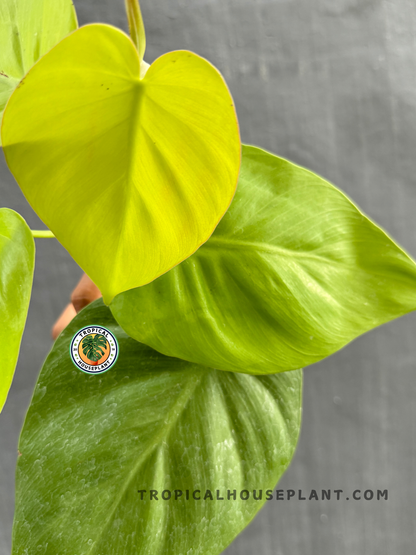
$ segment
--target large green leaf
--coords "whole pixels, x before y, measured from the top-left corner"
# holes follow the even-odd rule
[[[76,31],[63,40],[36,64],[10,99],[3,120],[2,134],[5,155],[11,170],[33,208],[100,289],[107,304],[119,292],[148,283],[186,258],[208,239],[231,202],[237,183],[241,151],[237,120],[231,96],[221,76],[213,66],[195,54],[185,51],[171,52],[157,59],[142,79],[138,53],[132,41],[121,31],[107,25],[89,25]],[[105,250],[97,252],[97,239],[105,242]]]
[[[41,56],[77,27],[77,21],[74,7],[71,0],[0,0],[0,122],[8,99],[22,78]]]
[[[17,491],[13,546],[13,554],[41,553],[46,555],[177,555],[188,553],[196,555],[215,555],[221,552],[248,523],[264,503],[267,489],[272,489],[290,462],[299,433],[301,405],[301,371],[262,377],[222,372],[162,355],[128,337],[114,321],[108,308],[97,301],[80,313],[58,339],[41,372],[20,439],[17,475]],[[120,348],[117,364],[104,375],[87,375],[75,369],[69,357],[68,349],[72,337],[81,327],[94,324],[105,326],[116,335]],[[163,490],[181,490],[184,494],[177,499],[161,500]],[[214,500],[193,500],[195,490],[212,491]],[[250,498],[244,502],[240,497],[241,490],[249,490]],[[149,501],[151,489],[159,491],[158,500]],[[227,489],[236,491],[236,500],[227,500]],[[262,500],[254,501],[253,489],[258,497],[263,489]],[[216,501],[217,489],[225,499]],[[138,490],[146,490],[142,500]]]
[[[151,284],[117,296],[111,306],[115,318],[131,336],[168,355],[226,370],[255,373],[267,373],[303,367],[330,355],[364,332],[416,308],[416,267],[413,261],[378,227],[367,218],[336,188],[311,172],[254,147],[244,147],[241,172],[236,198],[211,239],[184,263]]]
[[[30,230],[21,216],[10,209],[2,208],[0,212],[0,360],[0,413],[4,405],[13,379],[19,352],[20,345],[26,321],[32,286],[35,257],[35,247],[33,238]]]

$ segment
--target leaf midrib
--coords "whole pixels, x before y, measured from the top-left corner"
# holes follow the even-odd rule
[[[111,297],[110,302],[115,297],[113,284],[119,279],[119,273],[124,271],[123,258],[123,251],[120,247],[123,239],[128,220],[128,214],[130,209],[130,205],[132,197],[132,190],[135,186],[131,177],[132,173],[132,169],[134,162],[134,155],[137,150],[138,134],[140,115],[144,97],[144,92],[143,85],[140,80],[137,80],[135,94],[137,99],[134,105],[129,132],[129,147],[130,157],[124,177],[127,186],[124,189],[124,200],[121,219],[121,224],[118,235],[118,240],[114,252],[113,266],[114,270],[112,283],[107,285],[107,293],[102,295],[107,304],[106,296]],[[107,294],[109,289],[111,290],[110,295]]]
[[[171,431],[176,424],[186,407],[197,387],[205,377],[206,374],[201,367],[201,372],[194,372],[194,374],[189,380],[184,390],[173,405],[164,421],[169,423],[161,426],[160,431],[139,457],[129,473],[125,482],[112,506],[108,517],[103,524],[95,542],[86,555],[91,555],[95,552],[99,545],[98,541],[102,536],[110,523],[125,493],[139,469],[141,465],[153,451],[162,441],[166,441]],[[176,417],[172,418],[175,413]]]

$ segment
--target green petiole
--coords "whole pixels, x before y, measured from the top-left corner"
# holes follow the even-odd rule
[[[32,236],[35,238],[55,238],[54,234],[49,230],[31,230]]]

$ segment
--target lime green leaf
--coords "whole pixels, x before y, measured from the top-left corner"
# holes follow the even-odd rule
[[[75,10],[71,0],[1,0],[0,5],[0,122],[8,99],[22,78],[41,56],[47,52],[63,38],[77,27],[77,22]]]
[[[125,0],[127,16],[128,20],[130,35],[133,42],[138,50],[140,62],[144,61],[143,60],[144,54],[146,46],[146,41],[145,30],[141,11],[140,6],[138,0]]]
[[[10,209],[2,208],[0,212],[0,349],[1,353],[0,374],[0,413],[3,408],[13,379],[28,311],[33,279],[35,251],[34,241],[29,228],[21,216]]]
[[[221,552],[248,523],[264,503],[267,489],[272,489],[290,462],[299,433],[301,404],[301,371],[260,377],[218,371],[162,355],[128,337],[114,321],[108,308],[97,301],[80,313],[58,339],[41,372],[20,439],[17,475],[17,490],[13,545],[15,554],[38,553],[45,555],[176,555],[190,553],[197,555],[215,555]],[[115,366],[102,375],[87,375],[75,369],[69,358],[68,350],[72,336],[81,328],[92,323],[104,326],[117,336],[120,354]],[[161,493],[166,490],[181,490],[183,495],[177,499],[161,500]],[[200,489],[203,497],[209,489],[215,499],[193,500],[193,493]],[[253,500],[253,490],[263,490],[261,501]],[[246,502],[240,499],[241,490],[249,490],[250,496]],[[236,491],[236,500],[227,500],[227,489]],[[150,500],[150,489],[159,491],[158,500]],[[139,490],[146,490],[141,501]]]
[[[2,136],[7,162],[29,202],[49,228],[101,290],[107,304],[119,292],[148,283],[186,258],[208,239],[232,200],[237,182],[241,153],[238,126],[231,96],[221,76],[211,64],[191,52],[181,51],[168,53],[155,61],[142,80],[137,51],[129,38],[119,30],[105,25],[91,25],[79,29],[62,41],[36,64],[10,99],[3,120]],[[105,253],[97,258],[97,240],[105,242]]]
[[[211,239],[189,259],[151,284],[115,297],[112,306],[113,314],[128,334],[165,354],[225,370],[255,373],[270,373],[303,367],[320,360],[341,348],[360,334],[416,308],[416,267],[413,261],[379,228],[368,219],[337,189],[311,172],[254,147],[244,147],[241,173],[236,198]]]

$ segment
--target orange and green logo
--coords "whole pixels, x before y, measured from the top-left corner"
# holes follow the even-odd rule
[[[98,374],[108,371],[115,363],[118,357],[119,347],[116,337],[108,329],[101,326],[87,326],[78,331],[74,336],[70,345],[70,355],[73,362],[77,368],[86,373],[91,374]]]

